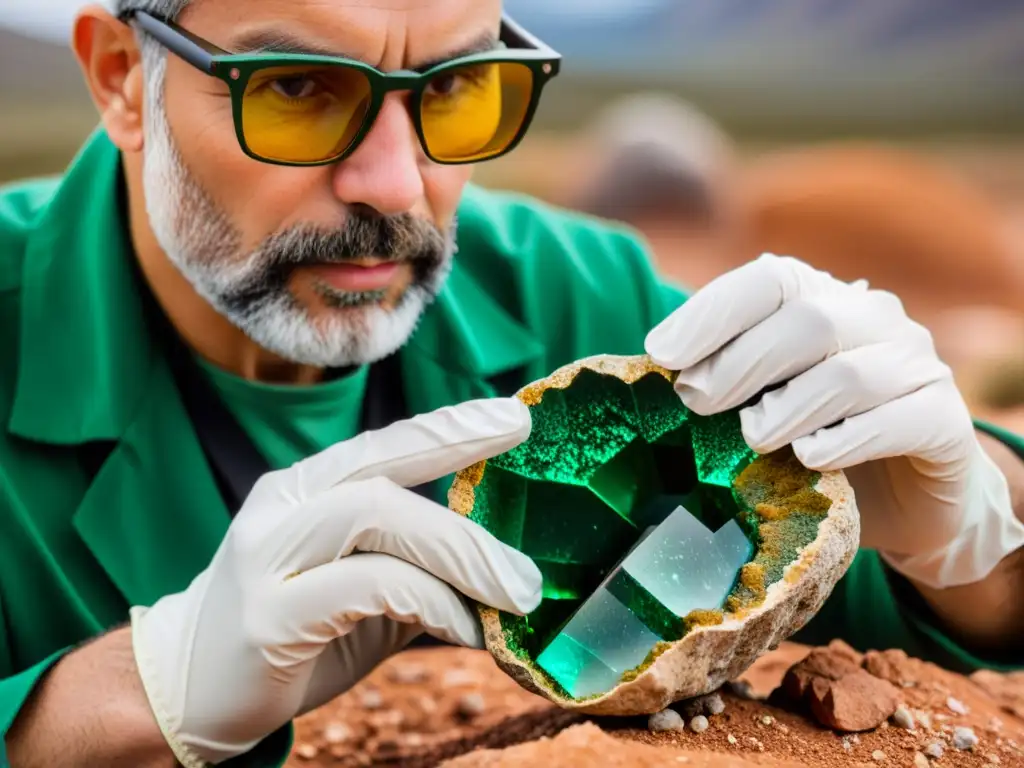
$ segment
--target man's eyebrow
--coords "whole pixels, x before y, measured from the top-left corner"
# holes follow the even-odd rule
[[[285,33],[271,30],[259,30],[242,36],[231,44],[230,50],[237,54],[260,53],[269,53],[314,55],[358,59],[338,49],[303,40]],[[497,36],[492,32],[486,32],[468,43],[432,59],[416,63],[412,70],[422,72],[455,59],[474,54],[495,50],[499,44]]]

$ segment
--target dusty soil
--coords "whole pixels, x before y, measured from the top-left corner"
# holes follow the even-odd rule
[[[707,717],[708,729],[698,733],[689,728],[651,733],[645,719],[587,718],[558,709],[522,689],[497,669],[487,653],[451,648],[411,650],[384,664],[355,689],[296,723],[296,747],[288,768],[324,768],[328,766],[436,766],[462,768],[537,765],[546,768],[685,765],[703,768],[818,768],[900,766],[945,768],[993,766],[1024,766],[1024,675],[999,675],[987,672],[968,678],[892,651],[861,656],[836,643],[827,654],[853,661],[868,672],[896,686],[904,712],[863,733],[837,733],[818,724],[805,706],[786,697],[780,685],[789,669],[807,657],[812,649],[785,643],[778,650],[762,657],[740,680],[721,691],[725,712]],[[978,743],[961,750],[956,747],[959,728],[970,728]],[[960,745],[972,740],[959,730]],[[906,713],[913,719],[913,729],[906,729]]]

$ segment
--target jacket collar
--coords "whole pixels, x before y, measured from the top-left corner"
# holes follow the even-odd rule
[[[58,186],[29,239],[23,271],[18,380],[8,430],[24,438],[56,444],[75,444],[95,440],[115,440],[122,436],[146,398],[147,383],[158,355],[143,319],[143,308],[129,260],[134,258],[127,232],[119,152],[101,129],[87,142]],[[487,395],[486,380],[538,359],[544,350],[539,340],[493,299],[459,263],[458,256],[447,284],[403,351],[406,368],[431,367],[449,383],[462,382],[443,402],[468,394]],[[447,403],[413,397],[425,408]],[[415,390],[415,373],[406,371],[407,386]],[[467,198],[482,194],[470,187]]]

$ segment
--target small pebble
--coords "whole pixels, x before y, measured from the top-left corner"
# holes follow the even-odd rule
[[[369,710],[378,709],[383,705],[383,700],[380,692],[374,689],[370,689],[363,692],[360,701],[362,707]]]
[[[970,750],[978,744],[979,739],[971,728],[961,727],[957,727],[954,732],[953,741],[955,747],[960,750]]]
[[[877,762],[882,762],[887,758],[884,752],[880,750],[875,750],[872,754],[872,758]]]
[[[391,681],[400,684],[414,684],[424,682],[429,679],[430,673],[428,669],[420,665],[408,664],[396,665],[390,668],[388,676]]]
[[[404,735],[402,738],[403,743],[407,746],[412,747],[421,747],[425,742],[425,737],[419,733],[410,733]]]
[[[311,760],[315,758],[319,751],[315,745],[306,743],[300,743],[295,748],[295,754],[300,758],[306,760]]]
[[[705,698],[705,713],[714,716],[722,714],[725,710],[726,706],[724,701],[718,693],[714,693]]]
[[[859,744],[860,740],[859,735],[855,734],[854,734],[849,737],[851,743],[855,744]]]
[[[916,752],[914,758],[914,768],[929,768],[930,764],[928,758],[924,754],[920,752]]]
[[[844,750],[848,751],[852,751],[852,745],[848,738],[842,738],[842,746]]]
[[[323,730],[323,738],[329,745],[341,744],[351,739],[352,733],[351,729],[343,723],[332,722],[327,724]]]
[[[999,756],[993,753],[990,753],[985,756],[991,765],[998,765],[1002,762]]]
[[[671,709],[666,709],[649,716],[648,725],[649,730],[653,732],[676,731],[681,731],[685,729],[685,722],[679,713]]]
[[[727,735],[727,740],[730,745],[736,745],[738,741],[734,735],[730,734]]]
[[[899,727],[908,730],[913,730],[915,727],[915,721],[910,711],[906,707],[902,707],[897,708],[892,717],[895,724]]]
[[[915,713],[917,720],[923,728],[930,729],[932,726],[932,722],[931,715],[928,713],[920,710],[916,710]]]
[[[709,724],[707,717],[701,715],[693,717],[690,723],[690,729],[699,734],[708,728]]]
[[[690,762],[690,758],[686,756],[677,756],[675,760],[676,762],[681,763],[687,764]]]
[[[478,716],[485,711],[486,705],[484,698],[480,693],[467,693],[460,697],[456,710],[461,717],[468,718],[473,718]]]
[[[778,726],[778,730],[785,735],[789,733],[789,728],[783,724],[779,724]]]
[[[396,727],[401,725],[404,721],[405,717],[402,711],[397,709],[387,709],[373,715],[368,720],[373,726],[379,730],[390,727]]]
[[[997,732],[1002,730],[1004,726],[1004,722],[998,717],[994,717],[990,719],[989,727],[990,729]]]
[[[480,678],[469,670],[457,668],[448,670],[442,676],[441,683],[442,687],[447,688],[456,687],[478,683]]]
[[[760,721],[763,725],[768,726],[772,725],[774,722],[774,718],[769,715],[765,715],[760,718]]]
[[[968,714],[968,709],[962,702],[957,699],[952,697],[948,697],[946,703],[948,708],[953,712],[959,715],[964,715]]]

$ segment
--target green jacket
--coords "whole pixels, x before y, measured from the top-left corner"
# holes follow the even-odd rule
[[[0,191],[0,512],[0,734],[5,734],[37,680],[53,662],[80,642],[126,620],[128,608],[184,588],[209,561],[228,526],[228,516],[170,376],[142,319],[119,197],[119,154],[101,131],[90,140],[63,179],[30,181]],[[568,362],[594,353],[639,353],[647,331],[683,301],[683,293],[657,281],[642,245],[631,233],[517,197],[470,187],[460,208],[459,254],[448,285],[400,356],[408,406],[415,413],[495,393],[495,376],[527,383]],[[987,664],[946,638],[871,552],[862,552],[819,616],[803,632],[805,640],[844,638],[856,647],[903,647],[910,653],[966,670]],[[270,740],[239,763],[250,765],[280,765],[288,736]],[[82,463],[85,447],[98,441],[114,445],[97,474]]]

